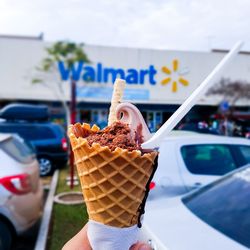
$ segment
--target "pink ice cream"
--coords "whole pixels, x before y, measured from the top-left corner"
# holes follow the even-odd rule
[[[119,121],[128,125],[130,129],[131,137],[136,139],[135,140],[140,144],[150,139],[151,135],[149,130],[140,111],[139,110],[136,106],[130,103],[122,103],[117,106],[116,111],[116,117]]]

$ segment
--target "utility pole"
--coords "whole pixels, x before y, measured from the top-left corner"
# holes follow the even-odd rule
[[[71,79],[71,94],[70,111],[70,120],[71,124],[75,124],[76,122],[76,81],[73,79]],[[70,188],[73,189],[74,187],[74,157],[72,149],[72,147],[70,147]]]

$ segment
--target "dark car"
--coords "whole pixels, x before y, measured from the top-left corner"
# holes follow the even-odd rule
[[[29,105],[17,104],[8,105],[8,106],[1,110],[0,115],[1,118],[5,118],[0,123],[0,133],[16,133],[29,142],[35,148],[40,166],[40,175],[42,176],[51,174],[55,168],[58,168],[63,166],[67,163],[68,159],[68,145],[65,132],[63,128],[59,125],[48,121],[47,108],[46,106]]]

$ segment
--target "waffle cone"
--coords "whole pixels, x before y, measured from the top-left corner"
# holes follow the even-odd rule
[[[146,186],[153,171],[154,160],[157,154],[156,152],[147,153],[142,155],[140,151],[134,150],[130,152],[126,149],[116,148],[113,152],[106,146],[104,147],[97,143],[93,143],[90,147],[87,140],[81,137],[77,138],[73,130],[73,125],[70,125],[68,132],[74,154],[75,161],[82,188],[84,198],[90,219],[99,222],[103,224],[121,228],[128,227],[137,224],[140,213],[139,209],[145,196]]]

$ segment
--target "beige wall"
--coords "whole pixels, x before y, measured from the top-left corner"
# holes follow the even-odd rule
[[[155,85],[151,85],[148,80],[148,75],[146,75],[144,84],[131,84],[127,85],[128,93],[135,99],[129,100],[138,103],[181,104],[192,92],[211,71],[224,55],[223,53],[191,52],[158,50],[135,49],[94,46],[85,46],[85,50],[91,61],[91,66],[94,70],[98,61],[104,68],[119,68],[125,71],[132,68],[138,71],[148,69],[149,65],[153,65],[157,73],[154,75]],[[35,100],[50,100],[69,99],[69,81],[62,82],[62,87],[64,94],[58,90],[58,84],[60,81],[60,75],[57,69],[52,73],[46,75],[37,73],[35,68],[46,54],[44,48],[50,44],[38,40],[0,38],[0,100],[22,99]],[[99,83],[95,82],[87,83],[79,81],[77,86],[85,91],[89,89],[92,94],[91,96],[85,96],[86,93],[77,99],[85,101],[110,102],[109,95],[112,89],[112,82],[104,83]],[[228,67],[226,72],[222,76],[234,80],[241,80],[250,82],[250,55],[238,55],[232,64]],[[202,97],[199,103],[217,105],[221,100],[212,96],[212,98]],[[32,78],[43,77],[45,84],[31,84]],[[188,86],[184,86],[179,82],[180,76],[188,81]],[[172,85],[173,81],[177,81],[178,91],[172,92]],[[161,81],[169,76],[171,79],[168,84],[162,86]],[[178,68],[173,73],[173,61],[178,59]],[[167,74],[162,71],[163,66],[167,67],[172,71],[171,74]],[[140,99],[136,99],[136,96],[142,92],[146,94]],[[238,104],[245,105],[250,105],[246,100]],[[95,93],[108,93],[108,95],[101,96]]]

